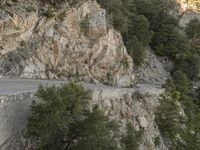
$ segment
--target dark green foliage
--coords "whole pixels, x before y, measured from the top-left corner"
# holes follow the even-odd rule
[[[89,19],[87,15],[83,21],[81,21],[80,26],[81,33],[82,31],[84,35],[88,35],[87,34],[89,30]]]
[[[90,113],[88,105],[91,99],[91,95],[89,91],[84,90],[82,86],[72,83],[58,87],[46,87],[40,86],[40,87],[36,95],[38,98],[38,100],[34,101],[31,108],[32,114],[28,121],[26,135],[28,138],[32,138],[39,141],[38,149],[45,150],[61,150],[65,148],[67,150],[94,150],[92,149],[101,150],[116,150],[118,149],[117,145],[119,144],[114,139],[119,135],[115,134],[118,130],[118,125],[114,122],[109,120],[107,116],[103,115],[105,114],[97,108],[94,108]]]
[[[121,61],[121,63],[123,66],[126,71],[129,67],[129,63],[126,57],[124,57]]]
[[[88,103],[91,98],[89,92],[84,90],[83,88],[73,83],[59,87],[40,87],[36,95],[40,99],[33,102],[31,109],[33,115],[29,118],[27,126],[27,136],[32,137],[38,139],[41,143],[40,147],[44,149],[59,149],[64,145],[60,144],[62,139],[69,135],[69,125],[75,121],[73,120],[78,120],[86,111]]]
[[[193,117],[192,121],[191,119],[190,119],[187,124],[187,131],[186,129],[183,136],[182,134],[182,136],[184,140],[186,142],[179,145],[180,148],[178,149],[193,150],[199,150],[200,148],[200,122],[199,124],[200,116],[200,112],[198,111],[193,111],[193,113],[196,113],[192,115]]]
[[[168,81],[165,86],[166,86],[168,95],[172,95],[173,95],[174,91],[178,91],[179,94],[178,97],[173,97],[171,96],[171,105],[167,104],[170,99],[166,99],[166,98],[161,100],[160,105],[157,109],[156,117],[156,121],[158,125],[160,130],[164,137],[168,137],[167,139],[171,141],[172,143],[171,149],[184,149],[188,150],[193,149],[198,149],[199,147],[200,138],[199,133],[200,126],[199,119],[200,121],[199,108],[199,104],[198,91],[197,89],[195,93],[193,89],[192,90],[192,85],[190,80],[187,75],[180,70],[178,70],[173,72],[173,79]],[[180,109],[181,106],[185,113],[181,115],[179,109],[177,109],[177,105]],[[166,114],[167,117],[166,120],[159,119],[163,117],[160,113],[162,114]],[[174,118],[177,122],[177,126],[176,127],[174,123]],[[176,138],[177,135],[179,135],[179,139]],[[179,106],[176,102],[174,101],[179,102]],[[180,118],[180,122],[178,118],[177,120],[176,117]],[[174,130],[173,131],[169,130],[170,128]]]
[[[195,92],[195,100],[194,101],[196,105],[200,108],[200,87],[198,87],[197,89],[196,87],[194,94]]]
[[[170,141],[173,147],[176,147],[178,141],[177,136],[178,132],[179,134],[182,132],[181,123],[183,123],[183,117],[180,113],[181,109],[180,105],[178,105],[178,103],[180,99],[180,94],[181,93],[173,91],[175,92],[171,93],[162,96],[162,98],[160,101],[160,106],[158,106],[156,114],[155,113],[156,117],[155,120],[162,134],[165,139],[170,139]]]
[[[76,6],[76,4],[81,0],[68,0],[68,1],[71,7],[72,5],[72,7]]]
[[[140,42],[136,36],[134,36],[130,39],[126,41],[128,42],[126,44],[129,55],[131,56],[136,64],[139,65],[143,62],[144,54],[145,51],[143,45],[141,41]]]
[[[134,35],[138,37],[138,39],[142,42],[144,46],[148,45],[151,41],[151,36],[152,38],[153,32],[148,30],[150,29],[150,24],[148,20],[142,15],[134,15],[136,16],[132,17],[133,23],[132,29],[130,30],[134,30],[132,37]]]
[[[124,145],[124,150],[137,150],[140,143],[141,143],[143,131],[144,130],[136,131],[131,123],[128,123],[127,126],[127,135],[122,138],[122,142]]]
[[[185,48],[187,51],[186,43],[186,39],[182,35],[177,28],[175,28],[171,25],[162,24],[161,22],[162,25],[160,27],[156,27],[160,30],[156,31],[155,30],[155,34],[152,40],[151,45],[154,50],[155,50],[156,54],[160,55],[161,56],[167,56],[173,59],[175,58],[176,54],[181,53],[185,51]]]
[[[115,138],[115,133],[120,131],[117,130],[118,128],[117,124],[113,121],[109,121],[109,118],[104,115],[104,113],[96,108],[94,108],[92,112],[87,115],[87,118],[77,123],[74,123],[72,127],[71,132],[70,134],[76,137],[78,134],[77,144],[73,147],[70,149],[75,150],[117,150],[118,148],[117,146],[118,144],[116,140],[114,140]],[[114,134],[113,136],[112,134],[113,132]]]
[[[155,146],[159,146],[160,144],[160,137],[158,135],[154,140],[154,142]]]
[[[194,19],[192,20],[191,20],[186,29],[186,31],[188,35],[189,38],[200,38],[200,23],[199,19]]]
[[[63,12],[59,14],[58,18],[60,21],[64,21],[64,20],[66,16],[66,12]]]
[[[139,65],[143,62],[144,56],[145,47],[150,43],[153,33],[150,29],[150,24],[146,17],[144,15],[140,15],[137,11],[137,7],[135,3],[135,0],[124,0],[126,1],[118,0],[111,0],[107,1],[103,0],[98,0],[98,3],[100,3],[102,7],[106,8],[107,12],[108,18],[112,18],[112,23],[116,29],[120,31],[122,33],[124,42],[127,48],[129,53],[132,57],[134,62],[138,65]]]
[[[152,40],[151,45],[154,50],[155,50],[156,54],[163,56],[167,56],[173,59],[176,55],[177,53],[182,52],[184,52],[186,48],[187,50],[186,43],[186,39],[176,26],[177,26],[177,22],[174,18],[170,16],[166,13],[162,12],[156,19],[160,20],[158,21],[154,21],[152,25],[153,30],[155,33]]]
[[[176,70],[178,71],[173,72],[173,77],[175,86],[177,91],[178,91],[182,93],[186,93],[189,91],[187,90],[191,88],[191,84],[189,79],[188,79],[187,75],[180,70]]]
[[[193,80],[197,80],[199,78],[200,68],[200,56],[197,54],[192,54],[194,55],[190,55],[185,58],[177,59],[175,65],[174,70],[177,70],[178,69],[185,73],[189,79]]]
[[[47,10],[43,12],[43,15],[48,18],[50,18],[54,17],[54,11],[52,9],[48,8]]]

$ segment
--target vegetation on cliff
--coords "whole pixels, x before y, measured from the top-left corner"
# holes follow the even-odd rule
[[[97,0],[107,11],[107,15],[114,27],[121,32],[125,44],[131,57],[137,65],[141,65],[143,61],[145,48],[150,45],[157,55],[167,57],[175,63],[171,73],[172,78],[168,80],[165,86],[167,91],[160,100],[160,105],[157,110],[156,115],[156,122],[166,143],[170,149],[199,149],[200,137],[200,111],[199,88],[194,90],[192,85],[193,81],[198,81],[200,72],[200,48],[199,43],[200,23],[197,19],[191,21],[185,31],[179,28],[178,20],[172,16],[167,11],[169,7],[160,0]],[[100,150],[113,149],[117,149],[117,143],[112,136],[117,136],[110,133],[116,133],[118,127],[109,120],[98,108],[94,108],[92,112],[88,111],[88,105],[90,97],[88,97],[87,92],[82,89],[77,91],[78,87],[72,83],[70,86],[59,88],[39,88],[38,96],[42,101],[34,103],[32,108],[33,114],[29,121],[27,134],[31,137],[38,137],[42,142],[43,149],[48,149],[56,145],[64,139],[69,143],[69,141],[73,143],[68,149],[87,149],[91,146],[94,150],[97,144]],[[138,144],[138,142],[131,141],[135,132],[130,128],[128,128],[132,134],[123,139],[121,145],[125,145],[125,149],[129,150],[133,143]],[[56,108],[53,112],[49,110],[51,107]],[[85,101],[79,101],[81,97]],[[66,120],[60,117],[66,116]],[[88,126],[92,130],[86,130]],[[46,117],[47,120],[41,120]],[[43,128],[46,130],[37,130]],[[50,117],[53,121],[49,121]],[[80,96],[86,96],[85,98]],[[102,132],[96,132],[100,130]],[[48,116],[43,116],[45,114]]]
[[[91,96],[91,92],[85,89],[81,86],[77,84],[73,83],[69,83],[60,87],[45,87],[41,86],[37,92],[36,96],[38,97],[38,100],[34,101],[31,108],[32,114],[28,121],[26,133],[26,137],[38,141],[35,149],[48,150],[95,150],[131,150],[130,145],[134,146],[136,150],[140,142],[142,133],[135,130],[131,124],[128,124],[127,127],[128,134],[123,137],[121,142],[120,140],[122,135],[119,131],[119,127],[116,121],[112,121],[106,116],[105,116],[104,112],[98,109],[98,106],[91,107],[90,104]]]
[[[200,119],[199,116],[200,109],[198,105],[199,98],[197,96],[199,92],[193,90],[192,81],[196,81],[199,80],[200,57],[199,50],[199,40],[200,24],[198,20],[192,20],[185,31],[179,28],[178,20],[172,16],[167,11],[169,7],[159,0],[126,0],[126,2],[118,0],[119,1],[111,0],[108,4],[103,0],[98,0],[102,7],[106,8],[109,16],[113,19],[113,23],[114,27],[122,32],[124,41],[129,53],[137,64],[142,64],[144,48],[148,45],[150,45],[157,55],[167,57],[175,63],[171,73],[172,77],[166,84],[167,90],[160,102],[160,105],[156,114],[156,122],[169,148],[176,149],[199,149],[199,142],[200,140],[199,133],[200,124],[198,123]],[[117,20],[121,20],[119,25]],[[124,15],[117,15],[122,14]]]
[[[168,10],[168,5],[165,5],[162,1],[158,0],[126,0],[126,2],[119,0],[118,1],[112,0],[108,3],[103,0],[97,0],[103,7],[107,9],[108,16],[112,19],[112,23],[117,30],[121,31],[124,41],[130,55],[133,59],[136,64],[138,65],[142,64],[144,57],[145,46],[146,48],[149,44],[158,56],[166,56],[175,62],[176,67],[182,67],[182,70],[188,75],[190,79],[194,80],[198,78],[199,71],[198,67],[200,63],[200,58],[197,54],[198,49],[197,49],[191,44],[190,40],[186,34],[180,30],[178,24],[178,20],[169,14],[166,10]],[[193,67],[183,67],[187,65],[189,66],[191,65]],[[197,28],[195,31],[193,26],[193,32],[196,32]]]
[[[92,112],[89,111],[89,102],[91,98],[90,91],[85,90],[80,86],[73,83],[59,87],[40,87],[36,95],[39,99],[39,101],[34,101],[31,110],[33,115],[29,118],[27,126],[27,136],[39,140],[39,149],[46,150],[53,150],[57,149],[57,150],[65,148],[65,149],[78,150],[80,149],[83,150],[95,149],[97,146],[99,150],[117,150],[117,142],[113,138],[112,132],[115,133],[118,128],[116,124],[108,119],[98,108],[93,108]]]

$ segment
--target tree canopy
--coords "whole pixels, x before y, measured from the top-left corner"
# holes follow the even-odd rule
[[[64,148],[67,150],[91,150],[95,149],[102,150],[117,150],[117,142],[116,142],[113,134],[118,130],[118,126],[114,121],[110,121],[107,116],[103,115],[105,114],[97,108],[95,108],[91,111],[89,111],[89,101],[91,100],[91,96],[90,91],[86,90],[82,87],[78,85],[73,83],[69,83],[60,87],[46,87],[40,86],[40,87],[36,95],[38,98],[38,100],[34,101],[31,108],[32,114],[28,121],[27,128],[27,137],[32,138],[39,140],[38,148],[44,150],[61,150]]]

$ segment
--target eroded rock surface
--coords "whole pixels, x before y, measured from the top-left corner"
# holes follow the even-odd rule
[[[117,84],[125,86],[134,80],[132,59],[128,55],[121,36],[120,33],[112,28],[107,27],[105,10],[100,8],[96,1],[88,1],[73,7],[67,5],[63,8],[58,10],[58,9],[45,6],[39,8],[43,5],[25,0],[19,0],[16,5],[14,1],[13,3],[0,10],[0,74],[3,76],[30,78],[55,79],[62,78],[77,78],[80,80],[98,82],[103,82],[109,84]]]
[[[135,72],[136,76],[136,80],[137,82],[143,84],[141,83],[150,84],[156,84],[160,85],[164,84],[166,80],[169,76],[169,72],[167,72],[167,69],[171,70],[172,63],[168,60],[170,59],[160,58],[159,60],[158,56],[155,55],[149,47],[148,49],[146,49],[144,62]]]

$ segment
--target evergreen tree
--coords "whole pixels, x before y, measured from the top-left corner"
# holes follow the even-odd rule
[[[73,83],[69,83],[68,85],[64,85],[61,87],[46,87],[40,86],[40,87],[36,95],[39,100],[35,100],[31,107],[32,116],[28,119],[27,130],[26,134],[28,137],[38,139],[41,143],[39,147],[42,149],[46,149],[50,150],[61,149],[63,145],[62,144],[63,139],[67,138],[67,141],[70,141],[69,136],[69,125],[75,120],[79,120],[81,117],[87,110],[88,103],[91,98],[89,91],[85,91],[82,87],[77,85]]]
[[[38,100],[34,101],[31,108],[32,114],[28,121],[26,134],[27,138],[32,138],[39,141],[38,142],[37,148],[43,150],[95,150],[118,150],[118,144],[115,139],[119,135],[115,134],[118,130],[117,124],[109,119],[103,112],[96,108],[91,113],[89,110],[89,101],[91,100],[91,96],[90,91],[85,90],[84,88],[79,85],[72,83],[59,87],[46,87],[40,86],[40,87],[36,95],[38,98]]]
[[[167,93],[167,94],[162,96],[162,99],[160,100],[160,104],[157,109],[156,114],[155,113],[156,117],[155,120],[165,140],[169,140],[171,142],[170,144],[172,149],[176,147],[180,141],[179,140],[177,137],[178,134],[182,134],[183,130],[181,126],[182,122],[183,124],[184,118],[180,113],[181,109],[181,106],[178,104],[180,100],[180,93],[175,91],[171,92],[173,93]]]
[[[187,35],[188,33],[189,38],[200,38],[200,23],[199,19],[194,19],[192,20],[191,20],[186,29]]]
[[[96,108],[94,108],[92,112],[87,114],[87,118],[77,123],[75,122],[72,127],[70,134],[76,138],[77,140],[76,144],[70,149],[75,150],[118,150],[118,144],[116,140],[117,135],[114,134],[118,132],[119,132],[117,124],[113,121],[110,121],[108,117],[104,115],[104,113],[98,109]]]
[[[139,65],[143,63],[143,62],[145,51],[144,47],[141,41],[139,41],[139,39],[135,36],[134,35],[131,39],[130,37],[128,41],[127,39],[127,43],[126,43],[129,55],[133,58],[133,62],[134,61],[136,65]]]
[[[137,150],[139,146],[139,145],[141,142],[142,135],[143,131],[142,128],[140,131],[136,131],[131,123],[128,123],[126,128],[127,130],[127,135],[122,138],[122,142],[124,145],[125,150]]]

